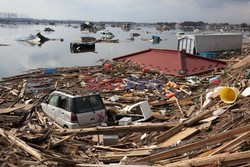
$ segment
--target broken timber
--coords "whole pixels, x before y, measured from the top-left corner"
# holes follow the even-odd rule
[[[16,137],[10,133],[0,128],[0,134],[4,137],[10,142],[16,145],[21,148],[27,152],[31,155],[35,157],[37,160],[42,161],[42,157],[40,153],[36,150],[25,143],[25,142],[20,139]]]
[[[247,152],[242,152],[230,154],[227,153],[215,155],[208,157],[197,158],[186,160],[182,160],[184,161],[168,164],[164,166],[166,167],[188,167],[192,166],[193,167],[198,166],[202,166],[219,163],[221,165],[219,166],[236,165],[240,165],[248,163],[250,163],[250,151],[245,151]]]
[[[148,161],[153,162],[165,159],[185,153],[198,149],[203,147],[217,143],[222,141],[229,140],[233,138],[237,135],[250,131],[250,125],[249,125],[247,126],[246,126],[235,129],[218,134],[214,136],[209,137],[208,139],[185,145],[180,146],[173,149],[157,153],[143,158],[139,159],[133,162],[137,162]]]
[[[74,129],[70,130],[70,129],[66,130],[64,129],[55,131],[52,133],[59,135],[68,135],[72,134],[81,135],[102,134],[122,133],[140,132],[163,131],[168,129],[172,126],[167,123],[155,123],[153,124],[141,124],[137,125],[121,126],[100,127],[86,128],[78,129]]]

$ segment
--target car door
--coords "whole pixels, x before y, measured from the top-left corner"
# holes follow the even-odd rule
[[[88,99],[92,109],[95,120],[95,123],[103,122],[106,116],[105,109],[105,108],[102,101],[101,97],[98,95],[94,95],[96,96],[89,96],[89,98]]]
[[[78,122],[80,126],[82,126],[89,125],[95,123],[95,117],[94,115],[91,107],[88,100],[88,97],[80,97],[76,99],[76,110]]]
[[[60,101],[58,107],[59,108],[57,113],[56,114],[56,118],[58,121],[59,122],[63,122],[60,124],[64,124],[63,125],[67,123],[65,122],[71,122],[70,117],[71,119],[71,113],[69,105],[70,105],[69,102],[69,98],[63,95],[60,95]]]
[[[105,111],[101,99],[98,99],[97,96],[85,96],[87,97],[82,97],[77,99],[77,116],[79,125],[82,126],[90,125],[98,123],[103,121],[105,117]]]
[[[42,107],[45,113],[51,117],[51,118],[55,120],[56,118],[56,112],[59,101],[60,96],[59,98],[59,96],[54,94],[55,95],[51,95],[48,101],[48,102],[43,104]]]

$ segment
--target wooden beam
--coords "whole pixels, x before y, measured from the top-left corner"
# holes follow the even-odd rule
[[[234,138],[234,136],[250,131],[250,125],[249,125],[247,126],[246,126],[235,129],[225,132],[212,136],[208,137],[208,139],[204,140],[189,144],[184,145],[174,148],[170,150],[164,151],[148,156],[134,161],[135,162],[149,161],[153,162],[166,159],[175,156],[180,155],[184,153],[188,153],[188,152],[196,150],[210,145],[215,144],[219,142],[229,140]]]
[[[24,80],[23,85],[22,83],[22,88],[19,95],[19,98],[23,98],[24,96],[27,85],[27,80]]]
[[[189,136],[190,136],[198,131],[198,129],[194,128],[186,128],[186,129],[182,131],[171,137],[161,144],[160,147],[168,147],[177,143],[177,141],[182,140],[188,137]]]
[[[222,164],[229,164],[238,165],[248,163],[250,163],[250,151],[245,151],[247,152],[241,152],[230,154],[226,153],[212,156],[207,157],[197,158],[186,160],[179,162],[168,164],[164,166],[167,167],[188,167],[192,166],[193,167],[209,165],[213,164],[218,163],[222,166],[225,166]]]
[[[52,133],[59,135],[68,135],[73,134],[80,135],[84,135],[103,134],[122,133],[141,132],[159,131],[163,131],[168,129],[172,126],[167,123],[147,123],[143,124],[136,125],[118,126],[100,127],[87,128],[77,129],[64,129],[56,130]]]
[[[37,160],[42,161],[42,157],[40,153],[35,149],[26,144],[23,140],[20,139],[6,131],[0,128],[0,134],[4,137],[10,142],[16,145],[21,148],[28,153],[36,158]]]
[[[24,105],[19,105],[21,106],[10,108],[8,108],[0,109],[0,114],[6,114],[17,110],[22,109],[26,106]]]
[[[106,165],[90,164],[77,164],[76,167],[116,167],[114,166],[123,167],[150,167],[147,165],[122,165],[118,164]]]
[[[178,125],[170,129],[166,132],[162,134],[157,137],[157,142],[158,144],[166,140],[176,134],[180,132],[184,127],[188,127],[201,120],[205,117],[213,112],[213,110],[205,110],[207,111],[202,111],[200,114],[195,116],[191,118],[185,122]]]
[[[226,149],[236,144],[245,139],[249,136],[250,136],[250,132],[247,132],[241,135],[235,139],[224,145],[220,147],[213,152],[208,156],[210,156],[220,153]]]

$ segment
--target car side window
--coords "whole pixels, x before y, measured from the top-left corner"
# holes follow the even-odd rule
[[[59,96],[55,95],[52,95],[49,100],[48,104],[49,104],[56,107],[58,106]]]
[[[67,111],[71,111],[71,109],[72,101],[70,100],[73,100],[67,97],[66,100],[66,109]]]
[[[60,96],[60,101],[59,99],[58,107],[63,109],[66,110],[66,97],[64,96]]]

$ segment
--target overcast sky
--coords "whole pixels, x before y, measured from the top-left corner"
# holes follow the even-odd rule
[[[242,22],[250,23],[250,0],[0,0],[0,12],[7,12],[22,13],[34,18],[43,19],[41,18],[52,19],[70,19],[96,21],[123,21],[146,22],[169,22],[173,21],[177,22],[188,21],[203,21],[211,23],[216,22],[243,23]]]

